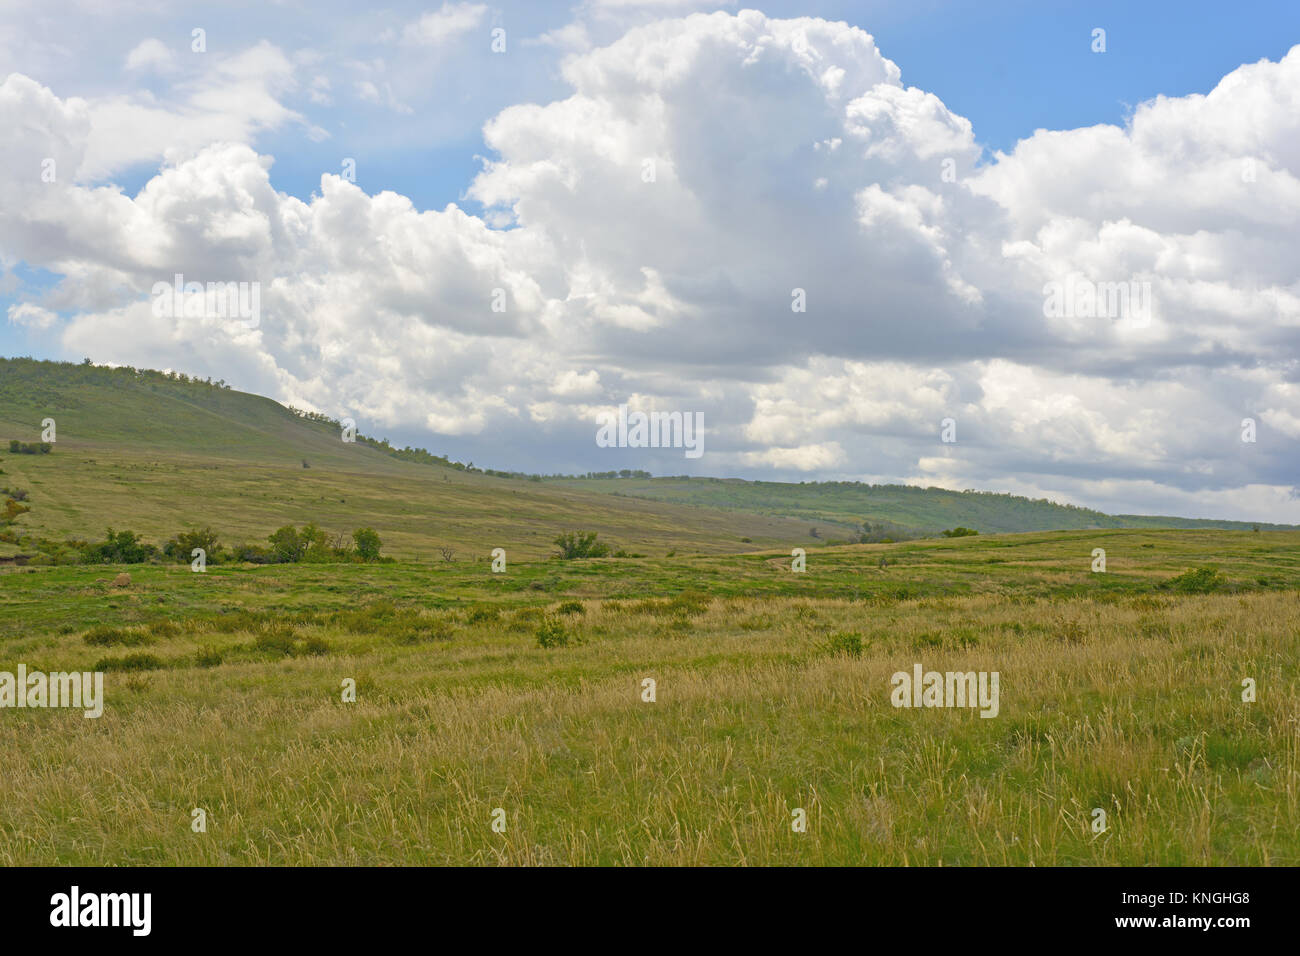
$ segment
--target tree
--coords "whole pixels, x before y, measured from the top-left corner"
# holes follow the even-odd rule
[[[299,533],[304,547],[303,559],[316,562],[331,560],[335,556],[330,552],[327,533],[312,522],[303,527]]]
[[[364,560],[368,561],[377,560],[380,556],[381,541],[377,532],[371,528],[359,528],[352,533],[358,555]]]
[[[157,548],[140,541],[134,532],[127,530],[116,532],[111,527],[106,530],[106,540],[102,543],[86,546],[84,552],[87,563],[141,563],[147,561],[157,553]]]
[[[567,559],[594,557],[603,557],[609,555],[609,548],[606,544],[597,542],[597,532],[565,532],[555,538],[554,543],[560,548],[559,557]]]
[[[278,529],[268,537],[272,552],[279,562],[296,562],[302,560],[310,543],[309,539],[304,538],[293,525],[287,525]]]
[[[208,526],[198,529],[193,529],[180,532],[164,545],[163,553],[174,560],[184,563],[190,562],[194,548],[203,549],[207,562],[216,562],[220,547],[216,533]]]

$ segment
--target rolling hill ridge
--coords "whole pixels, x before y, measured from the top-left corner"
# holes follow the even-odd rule
[[[428,456],[413,456],[370,439],[344,443],[336,424],[291,410],[270,399],[172,373],[24,359],[0,359],[0,439],[39,442],[43,419],[55,419],[57,438],[50,454],[5,454],[0,443],[0,486],[25,489],[32,510],[17,520],[21,532],[55,539],[99,537],[106,527],[129,528],[158,543],[188,527],[212,526],[226,543],[260,542],[279,525],[315,522],[333,534],[368,526],[380,531],[386,555],[434,560],[444,553],[483,557],[498,545],[526,558],[549,555],[555,535],[573,528],[596,531],[615,548],[653,556],[678,551],[718,554],[858,540],[866,524],[877,538],[933,535],[959,525],[990,533],[1100,528],[1250,528],[1249,523],[1116,515],[1016,496],[893,485],[758,482],[715,478],[631,478],[601,479],[504,477]]]

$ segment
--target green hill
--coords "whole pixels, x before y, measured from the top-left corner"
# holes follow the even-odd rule
[[[344,443],[335,424],[301,415],[267,398],[164,372],[0,358],[0,486],[27,490],[31,511],[16,522],[21,533],[59,540],[101,538],[106,527],[128,528],[157,544],[188,527],[211,525],[226,544],[261,543],[279,525],[314,522],[334,535],[369,525],[380,532],[386,555],[425,559],[481,557],[498,545],[523,558],[547,555],[558,532],[574,529],[594,530],[615,548],[652,556],[677,551],[716,554],[852,539],[870,521],[877,537],[929,535],[960,525],[988,533],[1097,528],[1250,528],[1247,523],[1114,515],[1018,496],[915,487],[828,483],[793,484],[705,478],[552,479],[537,481],[488,474],[426,455],[411,456],[360,435],[356,443]],[[55,419],[57,434],[50,454],[5,454],[9,439],[37,443],[43,419]],[[0,544],[0,558],[23,551],[22,541]]]
[[[600,490],[628,497],[795,518],[805,523],[829,524],[838,529],[831,536],[859,533],[868,521],[882,534],[931,536],[960,525],[986,533],[998,533],[1105,528],[1203,528],[1249,530],[1255,525],[1251,522],[1134,515],[1113,515],[1043,499],[1033,499],[1009,494],[900,485],[874,485],[852,482],[810,482],[797,484],[736,479],[673,477],[669,478],[553,479],[549,483],[565,487]],[[1293,525],[1259,523],[1260,529],[1293,530]]]
[[[614,547],[650,555],[676,550],[723,553],[804,542],[808,529],[803,521],[643,500],[623,500],[592,489],[573,489],[467,471],[462,468],[400,459],[377,443],[344,443],[336,427],[304,418],[272,400],[213,384],[151,371],[0,358],[0,486],[27,490],[31,512],[17,519],[19,531],[48,538],[101,538],[106,527],[127,528],[158,544],[187,527],[208,525],[217,530],[223,543],[261,542],[278,526],[314,521],[332,534],[367,526],[378,529],[388,556],[442,561],[442,548],[452,549],[455,558],[485,557],[494,546],[508,547],[510,557],[538,557],[553,551],[552,539],[565,529],[595,530]],[[9,440],[39,442],[43,419],[54,418],[57,437],[50,454],[8,454]]]

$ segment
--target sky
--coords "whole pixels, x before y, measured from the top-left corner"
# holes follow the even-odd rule
[[[69,2],[6,2],[0,19],[0,354],[176,369],[359,423],[359,431],[490,467],[554,473],[618,469],[785,480],[864,480],[1007,491],[1119,512],[1300,522],[1296,475],[1300,434],[1300,7],[1275,3],[773,2],[759,8],[685,0],[409,4]],[[598,444],[598,421],[617,407],[703,415],[704,453]],[[256,323],[210,314],[160,315],[158,287],[180,273],[189,281],[255,283],[260,309]]]

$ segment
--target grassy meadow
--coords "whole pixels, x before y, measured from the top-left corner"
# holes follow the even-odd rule
[[[1111,530],[1046,533],[809,549],[806,573],[791,572],[789,552],[582,560],[511,559],[505,574],[492,574],[486,552],[457,560],[383,565],[169,566],[8,568],[0,572],[0,670],[106,668],[104,716],[93,720],[67,710],[0,711],[0,864],[525,864],[1294,865],[1300,862],[1297,749],[1300,642],[1300,533]],[[890,706],[890,675],[921,663],[926,669],[1000,672],[1000,714],[987,720],[971,709],[907,709]],[[1089,571],[1094,547],[1107,549],[1107,573]],[[1242,702],[1242,678],[1256,680],[1258,700]],[[207,832],[192,832],[192,809],[207,811]],[[1107,830],[1092,832],[1093,808],[1106,810]],[[356,702],[343,702],[343,680],[356,681]],[[656,681],[655,702],[642,700],[644,678]],[[791,829],[795,809],[806,811],[806,832]],[[1183,576],[1211,564],[1215,574]]]
[[[97,720],[71,709],[0,709],[0,864],[386,864],[1300,864],[1296,761],[1300,636],[1300,529],[1165,528],[1022,498],[927,489],[675,479],[507,478],[340,437],[338,429],[256,396],[160,373],[0,359],[0,438],[35,444],[47,416],[58,423],[48,451],[0,453],[0,484],[12,515],[0,533],[0,673],[102,671],[105,709]],[[75,541],[97,542],[111,525],[157,546],[184,529],[210,525],[226,546],[261,543],[279,526],[310,522],[333,534],[376,528],[387,562],[257,564],[215,560],[200,574],[184,563],[97,564]],[[922,669],[1000,674],[998,716],[967,708],[894,708],[891,676]],[[616,556],[562,561],[553,555],[558,533],[596,531]],[[831,544],[867,521],[902,523],[912,540],[877,544]],[[927,536],[958,524],[984,532],[967,538]],[[792,548],[807,549],[807,571],[792,571]],[[506,550],[506,572],[492,572],[491,550]],[[1106,550],[1105,573],[1091,571],[1096,548]],[[1255,681],[1256,700],[1243,702],[1243,679]]]

